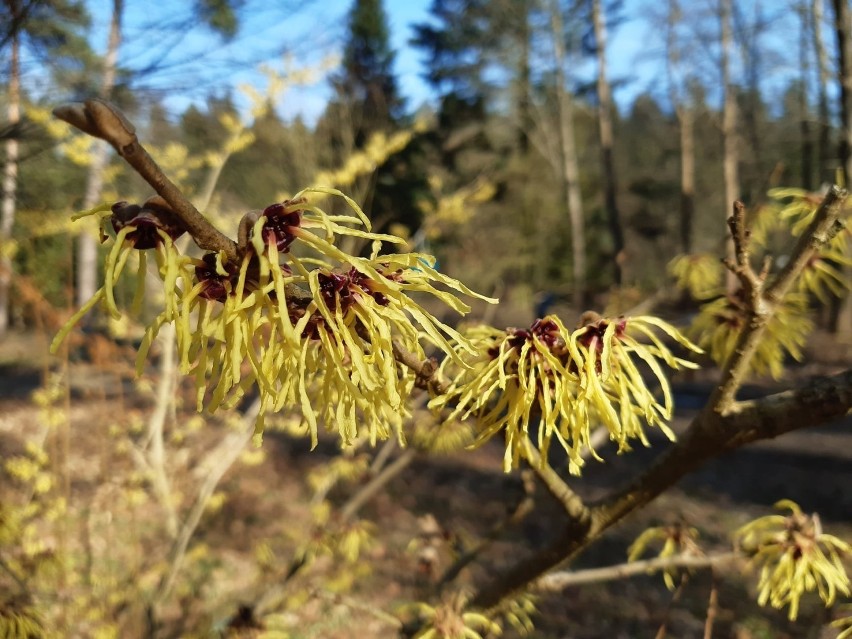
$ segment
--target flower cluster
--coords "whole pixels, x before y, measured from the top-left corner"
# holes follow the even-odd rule
[[[628,562],[637,561],[651,545],[662,541],[662,545],[657,557],[662,558],[667,558],[681,555],[700,556],[704,554],[697,541],[698,537],[698,530],[681,522],[672,525],[648,528],[637,537],[628,549]],[[670,590],[675,590],[675,579],[681,571],[677,568],[671,567],[663,569],[663,576],[666,587]]]
[[[839,629],[836,639],[849,639],[852,635],[852,608],[852,604],[846,603],[837,607],[847,616],[843,616],[836,619],[830,623],[831,627]]]
[[[800,292],[813,294],[823,303],[828,303],[829,297],[842,297],[850,285],[842,272],[842,267],[852,265],[852,261],[845,255],[851,232],[849,227],[841,230],[832,238],[824,249],[810,259],[803,270],[800,278],[797,283],[797,287]],[[800,236],[811,223],[822,200],[822,195],[795,188],[781,188],[770,190],[769,195],[778,202],[777,217],[781,220],[787,220],[791,227],[791,231],[794,236]]]
[[[670,388],[660,362],[673,368],[694,367],[692,363],[674,356],[654,329],[659,330],[688,349],[699,352],[698,348],[667,323],[652,317],[606,319],[594,318],[573,331],[568,330],[556,316],[549,316],[535,321],[529,329],[512,328],[502,331],[488,327],[471,328],[465,335],[478,349],[473,357],[456,348],[457,359],[463,359],[464,365],[459,366],[449,359],[442,363],[439,372],[451,380],[448,391],[429,402],[434,410],[449,410],[448,419],[479,418],[478,444],[502,432],[506,440],[504,467],[507,471],[518,466],[528,440],[532,437],[544,461],[553,439],[568,453],[570,471],[578,475],[584,462],[583,453],[590,448],[591,430],[602,425],[621,451],[629,450],[629,440],[637,439],[647,446],[643,425],[657,426],[671,439],[673,434],[667,426],[673,410]],[[646,384],[642,369],[651,374],[662,397],[658,398]]]
[[[841,555],[850,552],[850,546],[836,537],[822,532],[819,517],[805,514],[797,504],[787,499],[777,502],[776,507],[791,510],[788,516],[776,515],[762,517],[740,528],[735,534],[741,548],[745,551],[753,554],[752,563],[761,566],[758,601],[760,605],[770,604],[777,610],[789,605],[788,615],[791,621],[796,619],[802,595],[807,592],[816,591],[827,606],[833,603],[838,592],[850,595],[849,580],[841,561]]]
[[[415,612],[421,624],[419,631],[414,635],[415,639],[482,639],[484,635],[499,635],[502,631],[500,625],[484,614],[466,608],[467,601],[463,595],[459,594],[445,599],[441,604],[434,606],[420,602],[407,606],[408,610]]]
[[[799,294],[789,293],[778,304],[767,325],[766,330],[750,363],[750,371],[760,375],[769,375],[777,379],[783,374],[784,360],[788,355],[797,360],[801,359],[806,340],[814,326],[808,315],[807,298]],[[745,301],[742,289],[738,289],[735,293],[720,297],[703,305],[690,330],[690,335],[706,350],[717,364],[722,365],[733,352],[740,333],[749,321],[751,310]]]
[[[716,255],[706,253],[678,255],[667,264],[667,271],[675,280],[678,288],[686,291],[694,299],[705,299],[716,296],[722,285],[724,272],[722,263]]]
[[[164,203],[150,200],[140,207],[123,203],[88,213],[104,213],[117,235],[107,263],[106,284],[57,337],[56,346],[82,314],[102,300],[111,313],[118,313],[112,291],[132,251],[140,253],[140,279],[145,274],[145,252],[154,249],[165,296],[164,308],[148,327],[136,361],[141,373],[150,347],[163,324],[175,324],[181,371],[195,377],[198,410],[235,406],[252,389],[257,389],[261,402],[256,431],[262,433],[265,414],[300,406],[305,428],[316,445],[318,423],[336,427],[344,444],[366,435],[372,442],[396,433],[399,438],[408,396],[414,386],[415,374],[397,363],[393,356],[395,342],[425,360],[424,343],[437,347],[459,362],[459,352],[474,352],[471,343],[413,301],[411,293],[428,293],[462,314],[470,309],[455,293],[488,300],[435,270],[433,257],[420,254],[380,254],[384,243],[404,244],[400,238],[369,232],[369,223],[355,202],[334,189],[307,189],[290,200],[247,215],[239,262],[228,262],[223,254],[209,253],[197,258],[183,256],[173,243],[181,229]],[[341,196],[353,212],[348,215],[329,215],[310,201],[316,195]],[[345,254],[336,243],[341,235],[371,243],[369,257]]]

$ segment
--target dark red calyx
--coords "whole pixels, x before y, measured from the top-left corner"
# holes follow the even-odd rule
[[[287,210],[293,204],[286,201],[265,207],[262,214],[266,219],[261,232],[263,241],[268,244],[275,243],[278,251],[283,253],[289,251],[289,247],[295,239],[294,230],[300,226],[302,210]]]
[[[348,275],[352,283],[373,298],[375,302],[381,306],[387,306],[390,302],[389,298],[380,290],[381,286],[374,280],[352,267],[349,272]],[[386,271],[379,269],[380,274],[386,279],[397,282],[404,282],[402,268],[395,271]]]
[[[579,336],[578,340],[584,347],[591,348],[593,344],[599,353],[603,350],[603,337],[610,323],[608,320],[601,319],[585,327],[585,332]],[[625,318],[621,318],[616,322],[615,334],[615,338],[618,339],[623,335],[626,329],[627,321]]]
[[[163,241],[157,230],[164,231],[173,241],[181,236],[186,230],[182,222],[163,198],[159,196],[153,196],[140,205],[121,201],[111,205],[112,214],[110,221],[116,233],[129,226],[135,228],[126,235],[125,240],[138,250],[146,250],[160,245]]]
[[[536,319],[529,329],[510,328],[506,331],[509,336],[507,343],[511,349],[520,350],[526,342],[538,341],[543,344],[556,355],[562,355],[564,351],[564,341],[559,333],[559,327],[553,320],[545,319]],[[488,351],[489,356],[493,359],[497,357],[500,351],[499,346],[492,346]]]
[[[320,273],[318,277],[320,288],[320,292],[326,304],[331,311],[336,311],[339,307],[341,311],[345,312],[351,307],[354,302],[353,289],[357,286],[350,277],[351,271],[347,273],[337,273],[333,272],[325,273]]]
[[[292,299],[288,298],[287,302],[288,314],[291,322],[295,325],[302,319],[307,311],[307,308],[310,302],[310,298],[302,299]],[[319,327],[324,324],[324,320],[320,314],[315,312],[309,319],[301,335],[304,339],[315,340],[319,339]]]
[[[216,267],[217,255],[214,253],[207,253],[202,258],[203,263],[195,267],[195,275],[197,280],[205,285],[200,293],[200,297],[215,301],[224,302],[227,296],[234,288],[239,275],[237,270],[225,264],[225,269],[228,274],[224,276],[218,272]]]

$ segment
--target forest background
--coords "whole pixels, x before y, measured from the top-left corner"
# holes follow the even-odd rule
[[[0,232],[0,337],[9,389],[16,387],[18,371],[47,362],[45,344],[31,336],[52,333],[100,284],[105,253],[94,225],[70,221],[70,214],[105,202],[147,199],[150,189],[102,143],[72,133],[49,117],[55,105],[99,95],[121,106],[163,168],[205,212],[231,233],[244,212],[265,207],[314,184],[341,188],[361,204],[378,230],[404,236],[412,249],[437,255],[440,270],[503,302],[496,311],[474,308],[497,325],[526,326],[533,318],[556,309],[569,325],[587,307],[617,313],[656,306],[681,321],[697,308],[673,290],[668,265],[677,254],[724,255],[732,201],[743,200],[754,220],[773,210],[768,192],[781,186],[816,191],[833,182],[849,183],[852,128],[849,0],[762,1],[432,0],[410,25],[397,3],[361,0],[330,10],[325,3],[198,0],[142,11],[137,3],[58,0],[6,0],[0,24],[4,170]],[[58,500],[75,496],[78,509],[62,530],[91,531],[93,503],[104,497],[105,476],[121,488],[117,522],[146,499],[165,511],[161,532],[128,542],[127,553],[169,547],[168,562],[147,567],[160,627],[219,622],[232,617],[235,594],[218,591],[190,602],[208,576],[228,563],[193,536],[176,565],[181,534],[182,506],[193,517],[190,458],[203,460],[203,436],[165,416],[173,452],[145,450],[141,461],[129,455],[108,417],[100,425],[116,440],[98,444],[102,461],[88,488],[74,485],[72,431],[40,428],[55,398],[47,395],[38,414],[29,407],[30,430],[13,433],[9,456],[35,437],[58,447],[40,467],[53,478],[44,493]],[[114,343],[138,340],[144,326],[94,315],[83,328],[88,340],[71,356],[112,365],[125,356]],[[841,285],[815,302],[820,326],[832,346],[834,362],[848,365],[849,294]],[[87,600],[57,613],[121,633],[141,617],[98,603],[92,589]],[[120,560],[70,533],[59,549],[88,558],[88,568],[115,588]],[[239,491],[210,492],[200,511],[208,515],[239,506]],[[30,499],[37,492],[38,473],[22,482]],[[257,554],[254,569],[272,571],[275,562]],[[345,471],[334,480],[315,489],[324,499]],[[297,536],[292,530],[281,546],[291,551]],[[134,293],[129,286],[118,295],[128,305]]]
[[[93,20],[85,4],[10,3],[24,17],[19,35],[12,19],[3,39],[8,120],[4,135],[20,159],[14,189],[7,173],[2,232],[6,238],[30,238],[3,254],[14,254],[14,273],[25,276],[57,306],[69,303],[69,282],[56,279],[56,260],[92,262],[89,250],[67,256],[67,235],[35,229],[59,222],[97,198],[79,187],[103,170],[108,191],[129,200],[146,192],[114,158],[107,167],[65,150],[45,129],[43,112],[28,111],[103,92],[105,66],[114,65],[108,95],[131,116],[148,142],[199,157],[219,149],[227,133],[224,117],[243,123],[253,140],[223,164],[212,205],[234,219],[239,211],[261,207],[338,168],[374,134],[419,128],[405,148],[372,160],[376,170],[359,176],[355,192],[379,227],[404,228],[415,246],[435,252],[449,272],[461,273],[480,290],[503,290],[531,311],[536,292],[577,301],[620,284],[655,291],[670,259],[678,253],[719,252],[732,198],[758,208],[771,187],[795,185],[809,190],[833,181],[843,164],[841,81],[833,14],[818,3],[732,3],[723,34],[718,2],[604,3],[605,47],[596,46],[591,3],[562,6],[561,51],[554,50],[552,10],[548,3],[508,2],[435,2],[420,23],[396,26],[411,37],[391,36],[389,19],[380,3],[359,3],[357,13],[318,25],[319,6],[309,2],[277,5],[210,3],[177,5],[173,14],[140,17],[138,7],[117,6]],[[111,14],[123,17],[113,58],[105,57],[105,22]],[[401,91],[391,40],[405,42],[405,74],[412,100]],[[290,81],[286,95],[272,95],[260,65],[265,64]],[[187,167],[182,184],[197,191],[207,177],[205,162]],[[455,195],[468,199],[455,218],[441,219],[440,204]],[[255,119],[251,99],[238,86],[251,86],[272,106]],[[422,82],[411,81],[413,59],[419,60]],[[601,113],[612,131],[602,143]],[[12,307],[12,319],[21,323],[24,308]],[[77,282],[82,300],[93,284]],[[21,48],[14,74],[12,44]],[[77,276],[94,278],[90,264]],[[104,2],[89,8],[108,11]]]

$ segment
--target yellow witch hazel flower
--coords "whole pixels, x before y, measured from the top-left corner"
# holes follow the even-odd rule
[[[51,345],[51,352],[55,352],[80,319],[100,302],[106,311],[113,319],[122,316],[116,305],[114,288],[125,268],[131,254],[137,254],[138,261],[136,289],[132,306],[137,313],[144,295],[148,251],[153,250],[166,293],[174,289],[178,280],[189,278],[188,260],[180,255],[173,242],[185,232],[183,225],[165,201],[160,196],[154,196],[145,201],[142,205],[132,204],[123,201],[110,205],[102,205],[73,216],[72,221],[91,215],[100,216],[102,224],[101,233],[102,241],[108,239],[103,227],[111,226],[116,234],[115,241],[105,261],[105,284],[69,320],[55,337]],[[174,296],[166,294],[170,320],[177,316]]]
[[[846,616],[840,617],[831,622],[830,626],[839,630],[836,639],[850,639],[852,636],[852,604],[848,603],[844,603],[838,607]]]
[[[807,298],[801,294],[789,293],[777,306],[767,325],[766,330],[750,363],[750,371],[759,375],[769,375],[778,379],[784,372],[784,361],[787,355],[799,360],[813,327],[812,321],[808,315]],[[701,347],[705,348],[716,363],[722,365],[733,352],[740,333],[749,320],[750,311],[742,290],[738,289],[735,293],[720,297],[703,305],[689,332]]]
[[[466,597],[462,594],[456,594],[435,607],[422,602],[410,604],[406,608],[416,613],[422,623],[420,630],[414,635],[414,639],[483,639],[483,636],[494,636],[502,634],[502,629],[500,625],[481,612],[466,609]]]
[[[405,244],[401,238],[369,232],[369,222],[355,202],[334,189],[311,188],[297,194],[295,198],[247,215],[241,226],[239,263],[227,262],[222,254],[209,253],[196,260],[178,255],[167,229],[142,227],[148,235],[141,236],[136,226],[138,216],[118,227],[116,219],[129,205],[113,206],[110,219],[118,234],[108,264],[108,283],[86,307],[87,311],[103,297],[109,309],[114,307],[111,291],[131,250],[154,247],[163,252],[160,271],[166,294],[166,306],[148,328],[136,361],[140,374],[150,346],[163,325],[174,322],[181,370],[195,377],[198,410],[233,407],[254,387],[262,401],[256,427],[260,436],[266,414],[290,407],[301,407],[304,427],[316,445],[318,422],[337,429],[344,444],[366,435],[372,443],[396,433],[401,440],[407,398],[414,386],[415,374],[395,361],[393,354],[396,343],[425,360],[424,340],[458,359],[455,348],[473,353],[473,347],[463,337],[415,303],[409,293],[429,293],[462,314],[470,308],[450,291],[488,300],[433,269],[434,258],[420,254],[380,254],[383,243]],[[334,242],[343,234],[372,242],[369,258],[350,255],[340,250]],[[316,196],[341,196],[352,210],[352,215],[328,215],[310,200]]]
[[[828,607],[834,603],[838,592],[848,596],[850,592],[850,583],[840,557],[850,551],[850,546],[835,536],[823,533],[818,516],[804,514],[798,504],[789,500],[782,500],[776,503],[776,508],[791,510],[789,516],[773,515],[760,518],[740,528],[734,535],[743,551],[753,553],[752,564],[761,566],[758,601],[761,606],[768,604],[777,609],[789,606],[788,616],[790,620],[796,620],[802,595],[815,590]]]
[[[717,255],[704,253],[700,254],[681,254],[672,259],[667,266],[667,271],[675,278],[678,288],[686,290],[693,299],[704,299],[717,295],[723,280],[723,266]]]
[[[823,250],[813,256],[805,266],[796,286],[800,292],[813,294],[822,303],[828,303],[830,297],[842,297],[850,286],[842,271],[842,267],[852,265],[852,261],[845,254],[851,231],[847,228],[837,233]],[[809,192],[803,189],[789,188],[779,188],[768,191],[770,196],[778,201],[778,218],[791,222],[793,235],[799,236],[810,224],[823,198],[821,194]]]
[[[782,220],[786,220],[792,224],[791,230],[793,235],[800,236],[812,221],[820,204],[824,198],[824,194],[811,192],[798,188],[776,188],[768,191],[768,196],[777,201],[777,217]],[[849,230],[837,234],[828,245],[831,249],[843,251],[849,238]]]
[[[590,431],[600,425],[608,429],[611,440],[618,443],[620,451],[629,450],[629,440],[636,439],[647,445],[643,425],[660,427],[668,437],[674,438],[666,423],[671,417],[673,408],[670,388],[660,362],[672,368],[695,367],[691,362],[675,357],[656,333],[657,329],[692,351],[701,351],[669,324],[652,317],[593,319],[574,331],[569,331],[556,316],[548,316],[533,323],[529,329],[512,328],[502,331],[488,327],[475,327],[466,334],[477,347],[478,354],[472,357],[456,352],[468,367],[455,367],[450,359],[443,361],[439,371],[451,380],[448,392],[430,401],[432,409],[449,409],[448,419],[478,418],[479,434],[476,444],[481,444],[497,433],[503,432],[507,443],[503,467],[507,472],[518,465],[530,436],[537,430],[534,440],[543,461],[554,438],[568,454],[570,472],[578,475],[584,463],[583,452],[590,448]],[[645,383],[641,369],[646,366],[658,383],[662,398],[658,399]],[[538,420],[539,428],[530,428]]]
[[[698,543],[698,530],[682,523],[665,526],[648,528],[637,537],[628,549],[628,563],[638,560],[650,546],[654,545],[658,542],[663,542],[657,557],[662,559],[680,555],[701,556],[703,552]],[[680,573],[679,569],[670,567],[662,571],[665,584],[670,591],[675,589],[675,579]]]

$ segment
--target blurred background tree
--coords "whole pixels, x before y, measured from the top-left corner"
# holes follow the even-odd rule
[[[0,131],[4,168],[0,233],[0,368],[6,352],[69,314],[76,298],[99,285],[106,248],[68,221],[70,212],[120,199],[143,201],[151,191],[136,175],[94,151],[90,140],[57,126],[47,114],[54,105],[101,93],[131,115],[143,139],[191,197],[216,184],[206,210],[231,231],[245,211],[262,208],[311,184],[340,187],[362,204],[378,229],[405,235],[411,248],[436,254],[439,270],[503,301],[491,319],[495,324],[526,326],[533,317],[556,310],[569,326],[587,307],[621,312],[653,303],[682,321],[699,307],[670,290],[667,266],[673,256],[685,273],[714,275],[724,249],[732,198],[741,198],[778,266],[786,259],[778,239],[779,206],[766,193],[777,186],[800,186],[812,192],[849,175],[850,103],[849,0],[647,1],[633,0],[421,0],[417,2],[209,0],[152,5],[133,1],[4,0],[0,17]],[[129,501],[156,496],[151,473],[129,463],[114,473],[114,460],[144,444],[139,424],[112,419],[147,402],[136,397],[110,407],[95,485],[121,485]],[[840,360],[850,332],[847,247],[820,263],[842,282],[801,302],[827,333],[816,334]],[[163,383],[176,400],[161,416],[175,453],[162,463],[185,485],[208,442],[181,406],[193,401]],[[198,601],[217,561],[193,541],[179,597],[193,622],[222,629]],[[58,484],[50,498],[67,499],[78,486],[62,460],[88,455],[90,442],[39,426],[34,438],[49,446]],[[300,541],[326,525],[335,496],[327,486],[316,491],[298,533]],[[293,79],[305,68],[315,69],[305,88],[291,86],[285,99],[254,100],[272,75]],[[168,547],[175,540],[158,528],[139,547]],[[366,454],[350,459],[353,484],[366,479]],[[94,393],[125,392],[130,386],[110,379]],[[122,333],[139,340],[142,325],[127,321]],[[145,587],[161,576],[162,567],[147,567]],[[107,348],[99,361],[121,361],[124,355]],[[94,259],[81,266],[83,237]],[[91,352],[111,341],[86,337]],[[270,575],[282,562],[258,559]],[[14,366],[31,366],[32,348]],[[241,143],[223,151],[225,140],[242,136]],[[130,616],[120,601],[109,614]],[[206,523],[224,495],[214,506],[197,516]]]

